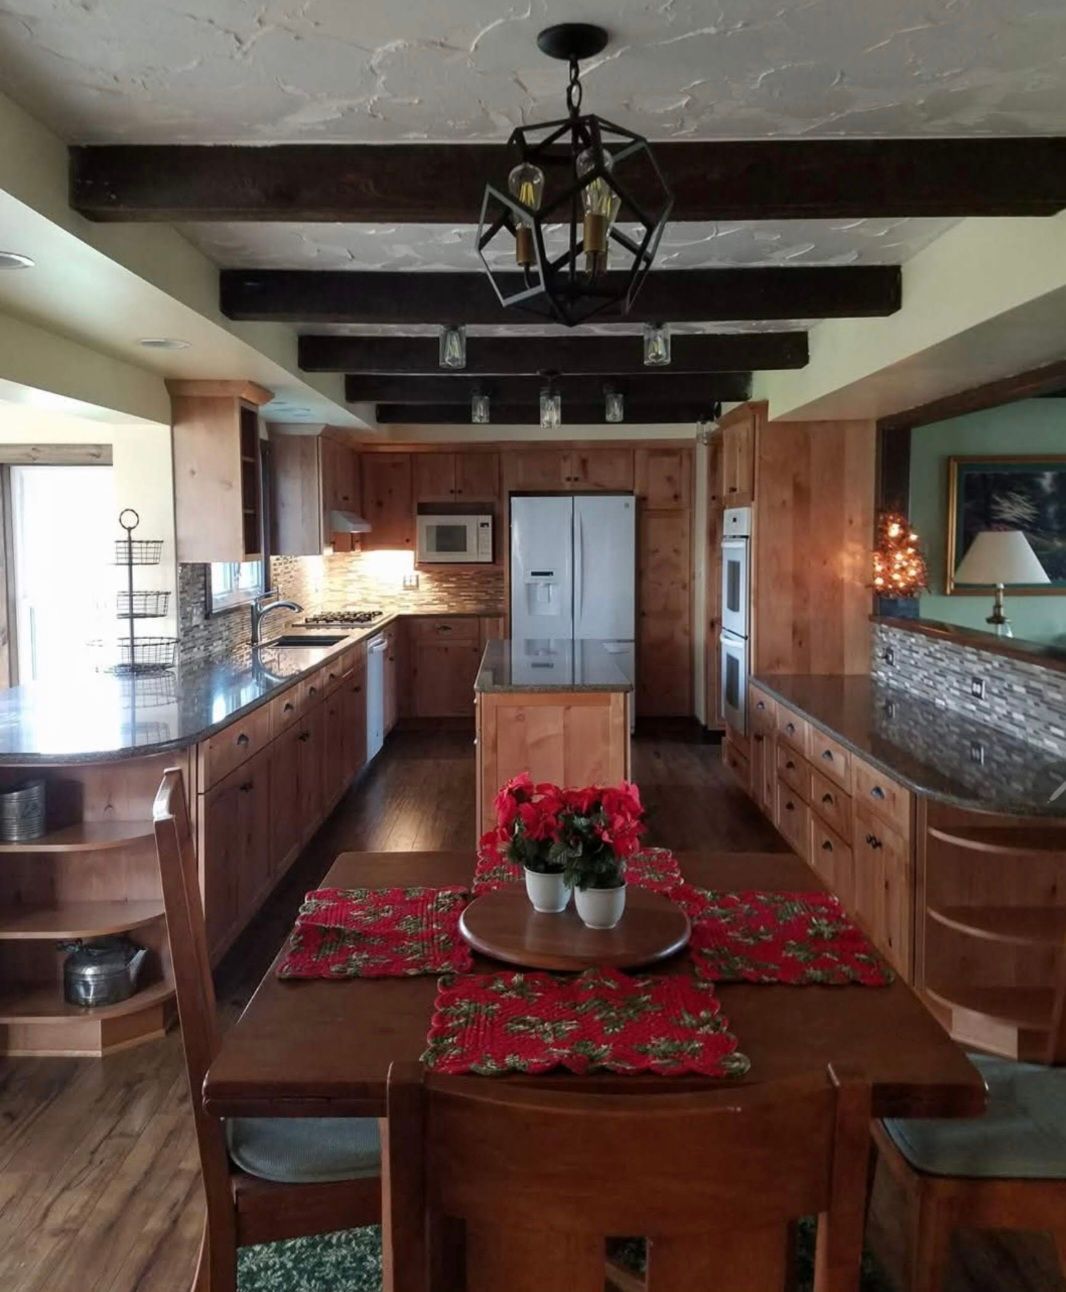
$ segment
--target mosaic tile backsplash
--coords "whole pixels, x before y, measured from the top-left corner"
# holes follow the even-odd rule
[[[1059,756],[1066,756],[1066,674],[956,643],[944,642],[882,624],[873,625],[871,672],[879,681],[1008,734],[1021,741],[1039,746]]]
[[[401,586],[403,574],[411,569],[410,555],[385,552],[341,554],[319,557],[274,557],[271,562],[272,583],[283,597],[298,602],[305,610],[298,614],[278,612],[270,623],[270,633],[281,631],[307,614],[348,607],[383,610],[387,612],[503,614],[504,608],[504,579],[502,565],[460,569],[418,570],[419,588],[406,590]],[[250,657],[250,612],[247,605],[209,616],[206,609],[207,564],[181,564],[178,581],[180,659],[186,665],[224,660],[247,662]]]

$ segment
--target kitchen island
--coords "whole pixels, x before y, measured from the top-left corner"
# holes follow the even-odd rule
[[[477,832],[489,830],[494,822],[493,801],[501,784],[527,770],[535,780],[570,786],[617,783],[630,777],[630,736],[633,681],[625,670],[626,655],[611,643],[595,641],[498,639],[487,643],[475,683],[477,722]]]

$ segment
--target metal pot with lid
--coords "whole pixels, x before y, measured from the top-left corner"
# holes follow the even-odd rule
[[[148,950],[138,946],[125,936],[109,936],[88,941],[80,939],[60,944],[60,949],[70,951],[63,966],[64,996],[69,1004],[85,1007],[113,1004],[129,998],[136,991],[137,980]]]

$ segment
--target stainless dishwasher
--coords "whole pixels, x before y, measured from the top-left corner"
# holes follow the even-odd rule
[[[366,758],[369,763],[381,749],[384,741],[384,665],[387,642],[384,636],[378,636],[371,639],[367,647],[367,704],[366,727],[367,745]]]

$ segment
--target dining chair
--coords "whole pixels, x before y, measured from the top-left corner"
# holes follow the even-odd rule
[[[193,1286],[194,1292],[235,1292],[237,1248],[378,1223],[381,1216],[380,1142],[377,1119],[325,1118],[242,1118],[223,1121],[204,1112],[201,1093],[206,1072],[219,1047],[219,1031],[198,876],[197,860],[181,770],[168,768],[157,793],[152,811],[183,1047],[206,1202],[205,1224]]]
[[[465,1292],[603,1292],[607,1236],[647,1238],[647,1292],[704,1292],[711,1286],[735,1292],[779,1292],[785,1282],[793,1220],[817,1214],[816,1292],[855,1292],[859,1285],[869,1141],[870,1086],[863,1078],[838,1069],[802,1078],[700,1093],[587,1094],[485,1077],[447,1077],[396,1064],[390,1073],[384,1149],[386,1292],[428,1292],[434,1251],[427,1236],[442,1217],[465,1223]]]
[[[942,1292],[956,1228],[1046,1231],[1053,1237],[1062,1273],[1066,1277],[1066,1067],[1056,1065],[1066,1064],[1066,946],[1060,952],[1043,1065],[980,1054],[968,1056],[984,1077],[988,1094],[985,1114],[975,1119],[896,1119],[873,1123],[874,1150],[904,1194],[906,1258],[910,1292]]]

